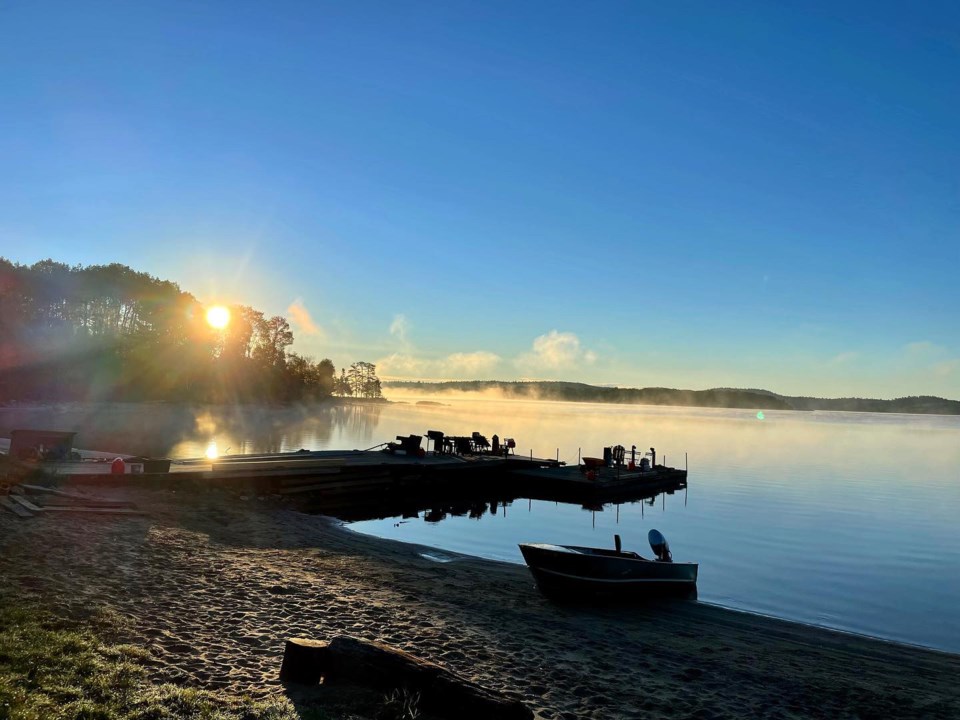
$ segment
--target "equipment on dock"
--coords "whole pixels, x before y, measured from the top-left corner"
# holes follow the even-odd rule
[[[389,442],[384,449],[384,451],[392,454],[399,453],[412,456],[420,456],[423,451],[421,447],[422,436],[418,435],[411,435],[407,436],[395,436],[399,442]]]
[[[72,445],[76,433],[47,430],[29,430],[19,429],[10,431],[10,443],[9,454],[12,459],[19,461],[49,461],[60,462],[72,460],[79,460],[79,455],[73,452]]]

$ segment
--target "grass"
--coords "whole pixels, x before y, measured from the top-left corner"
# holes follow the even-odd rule
[[[285,698],[263,701],[226,697],[207,691],[149,682],[144,666],[150,654],[141,647],[125,644],[112,644],[102,639],[96,624],[81,625],[50,616],[36,609],[15,607],[13,597],[0,595],[0,720],[322,720],[329,717],[321,710],[304,710],[302,714]]]

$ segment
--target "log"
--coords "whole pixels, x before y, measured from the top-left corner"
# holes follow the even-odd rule
[[[324,655],[329,644],[325,641],[318,641],[305,638],[291,638],[286,641],[280,672],[280,681],[311,685],[318,684],[323,677],[325,668],[327,664]]]
[[[386,691],[402,688],[421,693],[421,710],[430,714],[462,720],[487,720],[492,717],[507,720],[532,720],[534,713],[520,702],[503,697],[435,664],[380,643],[365,642],[354,638],[342,636],[327,642],[302,639],[287,640],[280,679],[311,684],[321,681],[340,681],[374,687]]]

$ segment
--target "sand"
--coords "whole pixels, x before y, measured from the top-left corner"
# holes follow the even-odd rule
[[[0,582],[56,611],[81,617],[95,607],[106,607],[124,618],[129,639],[150,648],[155,677],[232,694],[263,696],[285,692],[277,677],[287,636],[322,638],[343,634],[384,642],[439,664],[526,703],[541,718],[887,718],[960,718],[960,657],[739,613],[695,602],[609,607],[558,606],[540,595],[525,567],[455,556],[443,564],[422,557],[425,548],[362,536],[327,518],[297,512],[277,500],[132,490],[110,493],[132,499],[149,512],[148,518],[43,514],[27,521],[0,512]]]

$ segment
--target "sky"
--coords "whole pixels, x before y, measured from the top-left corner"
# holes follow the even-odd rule
[[[960,395],[960,7],[957,3],[581,2],[245,2],[81,3],[7,0],[0,10],[0,256],[28,264],[48,257],[71,264],[121,263],[177,283],[205,303],[244,303],[291,320],[298,352],[343,366],[359,359],[376,363],[381,377],[403,379],[560,379],[619,386],[745,387],[816,396]]]

